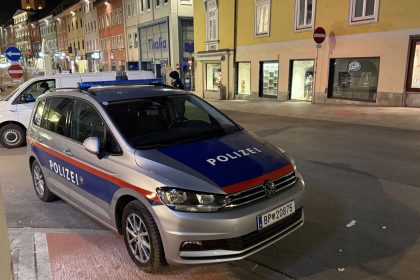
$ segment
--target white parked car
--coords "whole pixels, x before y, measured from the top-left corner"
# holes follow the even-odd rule
[[[116,79],[117,72],[95,72],[97,73],[65,74],[39,77],[28,80],[22,84],[8,96],[4,99],[0,101],[0,144],[4,147],[9,148],[13,148],[21,146],[25,144],[25,137],[31,113],[37,97],[50,89],[61,88],[76,88],[78,82],[101,81],[107,81]],[[145,79],[153,79],[155,75],[150,71],[126,71],[128,80]]]

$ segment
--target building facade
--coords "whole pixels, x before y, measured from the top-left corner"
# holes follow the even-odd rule
[[[31,31],[30,18],[34,13],[33,11],[18,9],[13,16],[14,26],[15,42],[16,46],[22,53],[23,58],[22,63],[25,64],[27,63],[31,65],[32,63],[33,55],[30,32]]]
[[[21,0],[21,5],[22,9],[33,10],[40,10],[44,8],[45,8],[45,0]]]
[[[67,18],[66,14],[63,12],[54,16],[56,24],[57,44],[57,52],[55,56],[55,60],[56,66],[59,72],[68,71],[71,69],[69,52],[68,33],[68,29]]]
[[[86,56],[88,71],[91,72],[96,72],[100,70],[100,65],[99,65],[101,54],[99,47],[99,37],[97,15],[97,11],[93,0],[83,0],[79,2],[81,7],[82,11],[84,26],[85,55]]]
[[[42,44],[41,33],[39,24],[37,20],[32,20],[30,24],[30,41],[32,52],[32,58],[33,56],[32,62],[32,66],[36,69],[44,69],[43,59],[41,59],[39,54],[40,54],[42,48]]]
[[[130,63],[131,68],[136,69],[137,67],[143,70],[153,70],[157,77],[166,80],[170,71],[174,70],[178,70],[187,89],[191,89],[193,81],[192,76],[192,55],[194,51],[193,14],[193,0],[126,0],[124,2],[127,40],[128,50],[127,55],[132,63]]]
[[[110,0],[106,1],[102,0],[97,0],[94,4],[95,8],[96,6],[99,32],[99,44],[101,51],[101,56],[100,69],[104,71],[113,71],[126,70],[127,66],[126,60],[125,39],[125,32],[123,14],[122,0]]]
[[[72,5],[64,9],[63,14],[66,19],[67,31],[67,35],[69,63],[69,71],[73,73],[77,72],[82,73],[87,71],[88,69],[85,50],[85,36],[83,16],[80,3],[77,2]]]
[[[55,55],[57,52],[57,48],[56,23],[52,14],[46,16],[38,21],[41,34],[41,41],[42,39],[40,57],[43,60],[45,73],[47,75],[53,75],[56,71]]]
[[[387,106],[420,106],[420,23],[416,12],[420,6],[420,1],[408,0],[403,4],[390,0],[348,0],[342,1],[312,0],[277,1],[271,0],[233,1],[233,7],[225,10],[222,1],[207,0],[195,9],[195,30],[198,66],[196,78],[200,88],[197,94],[216,96],[212,80],[220,80],[228,83],[228,99],[269,100],[279,101],[296,100],[310,101],[316,103],[353,104]],[[221,77],[213,78],[214,68],[211,64],[224,65],[227,55],[220,54],[223,59],[212,59],[208,57],[226,48],[224,39],[229,33],[233,35],[233,46],[234,60],[219,73]],[[326,39],[322,44],[317,46],[313,39],[315,27],[322,27],[326,32]],[[225,24],[226,17],[235,18],[233,25]],[[211,38],[217,33],[219,37]],[[196,0],[196,4],[204,2]]]

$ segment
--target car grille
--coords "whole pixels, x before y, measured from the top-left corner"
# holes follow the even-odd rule
[[[210,240],[202,241],[202,247],[195,250],[222,250],[243,251],[249,249],[254,246],[265,243],[273,238],[283,235],[285,235],[300,225],[299,221],[302,221],[303,216],[303,212],[302,208],[298,208],[296,212],[280,221],[270,226],[259,231],[258,230],[250,233],[243,236],[228,239]],[[196,259],[201,257],[191,257]],[[220,259],[220,256],[216,257]]]
[[[262,199],[267,198],[267,195],[264,189],[263,183],[255,187],[239,192],[229,195],[230,203],[226,207],[230,208],[237,207],[256,201]],[[273,180],[274,185],[276,194],[292,186],[296,183],[297,179],[295,172],[296,171],[292,171],[292,172],[283,176]]]

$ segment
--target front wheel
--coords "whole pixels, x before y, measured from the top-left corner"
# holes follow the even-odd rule
[[[3,147],[10,148],[16,148],[22,146],[25,142],[25,131],[21,126],[14,124],[7,124],[0,129],[0,142]]]
[[[52,201],[57,199],[57,196],[50,192],[44,176],[40,165],[39,164],[36,160],[34,160],[31,167],[31,172],[35,191],[39,199],[45,202],[47,202]]]
[[[122,231],[126,247],[131,258],[140,268],[146,272],[153,273],[163,266],[167,265],[164,254],[162,241],[156,224],[152,216],[146,207],[139,201],[136,200],[128,203],[123,212],[123,226]]]

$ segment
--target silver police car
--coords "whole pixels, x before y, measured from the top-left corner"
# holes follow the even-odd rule
[[[43,201],[51,201],[59,197],[115,231],[123,235],[128,252],[134,262],[145,271],[152,272],[167,264],[201,264],[237,260],[248,256],[270,245],[302,226],[304,221],[303,202],[305,184],[291,156],[244,129],[208,103],[193,94],[145,81],[140,85],[125,85],[123,80],[119,85],[108,85],[104,82],[81,84],[79,89],[63,89],[41,95],[35,105],[27,135],[28,158],[36,194]]]

